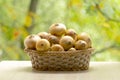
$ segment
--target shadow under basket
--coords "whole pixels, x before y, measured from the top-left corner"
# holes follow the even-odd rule
[[[24,49],[25,52],[28,53],[28,54],[30,57],[33,69],[40,71],[74,71],[87,70],[89,67],[90,58],[92,51],[93,53],[93,48],[91,48],[84,50],[68,51],[50,51],[42,52],[34,50],[28,49]]]

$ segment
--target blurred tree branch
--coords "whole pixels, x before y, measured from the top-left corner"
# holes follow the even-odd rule
[[[34,27],[35,21],[35,16],[37,8],[38,2],[38,0],[31,0],[28,11],[26,18],[26,20],[24,26],[29,33],[31,32],[31,31],[35,26]],[[29,23],[27,26],[26,23]]]
[[[108,20],[116,22],[120,22],[120,20],[111,18],[100,9],[100,5],[96,3],[95,6],[96,4],[96,9]]]
[[[101,53],[112,48],[119,50],[120,50],[120,46],[114,44],[110,45],[99,50],[96,51],[91,55],[94,56],[99,53]]]

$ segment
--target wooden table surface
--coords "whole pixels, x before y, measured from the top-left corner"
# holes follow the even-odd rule
[[[66,71],[61,71],[59,72],[55,71],[49,72],[51,71],[33,71],[31,67],[31,62],[29,61],[3,61],[1,62],[0,63],[0,80],[120,80],[120,62],[90,62],[90,66],[89,70],[85,71],[73,71],[75,72],[70,71],[64,72]]]

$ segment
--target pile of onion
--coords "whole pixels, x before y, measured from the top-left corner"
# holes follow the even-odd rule
[[[24,41],[24,45],[26,49],[31,49],[39,51],[69,51],[82,50],[87,49],[92,47],[92,43],[90,37],[87,33],[83,32],[79,34],[78,35],[74,29],[67,29],[65,25],[61,23],[54,23],[56,24],[52,24],[49,29],[49,32],[40,32],[37,34],[32,34],[27,36]]]

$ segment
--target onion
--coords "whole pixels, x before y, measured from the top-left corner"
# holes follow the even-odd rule
[[[50,49],[50,44],[48,40],[46,39],[41,39],[37,41],[36,46],[36,50],[41,51],[48,51],[46,50]]]
[[[49,29],[49,32],[53,35],[57,36],[61,36],[65,34],[66,32],[66,26],[64,24],[60,23],[55,23],[57,24],[52,24]]]
[[[30,49],[35,49],[36,47],[36,42],[41,39],[40,37],[34,34],[27,36],[24,41],[24,44],[25,48]]]
[[[74,39],[70,36],[63,36],[60,40],[60,42],[59,42],[61,46],[64,46],[62,47],[66,50],[68,50],[73,47],[75,42],[74,43]]]

